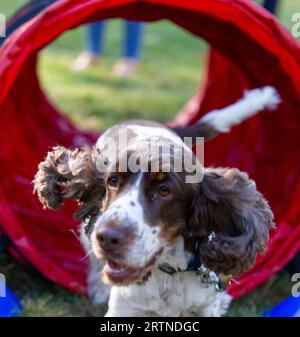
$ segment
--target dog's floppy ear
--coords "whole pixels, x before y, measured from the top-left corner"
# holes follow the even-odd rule
[[[264,198],[261,193],[257,191],[255,182],[249,178],[247,174],[242,172],[237,169],[221,168],[216,169],[206,169],[203,181],[199,184],[197,193],[192,206],[192,214],[187,226],[191,236],[192,235],[200,237],[204,235],[207,238],[200,247],[201,262],[208,268],[216,272],[238,276],[250,267],[254,263],[257,252],[263,253],[265,251],[267,242],[269,237],[269,231],[274,225],[272,212],[267,202]]]
[[[93,159],[93,154],[91,149],[76,149],[72,151],[60,146],[56,146],[47,155],[46,159],[39,164],[37,173],[33,182],[34,186],[34,191],[45,208],[49,208],[58,210],[66,199],[77,200],[81,206],[75,217],[82,219],[97,213],[100,206],[100,202],[104,195],[104,191],[102,175],[97,169]]]

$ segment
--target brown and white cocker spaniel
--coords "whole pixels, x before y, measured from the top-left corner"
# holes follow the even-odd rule
[[[265,108],[275,108],[280,99],[273,88],[267,87],[248,92],[240,101],[222,110],[213,111],[202,118],[199,123],[191,127],[173,130],[156,122],[144,121],[130,121],[110,128],[98,140],[94,148],[69,150],[59,146],[54,148],[40,165],[34,181],[35,191],[44,206],[55,210],[60,208],[66,198],[78,201],[80,206],[76,216],[84,221],[82,227],[82,240],[86,250],[92,252],[88,282],[90,295],[95,303],[105,302],[110,295],[107,316],[219,316],[225,313],[231,299],[224,289],[224,284],[219,274],[238,276],[254,263],[257,253],[265,251],[270,229],[274,226],[272,213],[267,202],[247,174],[234,168],[204,168],[191,149],[183,140],[187,136],[211,138],[222,132],[226,132],[234,125]]]

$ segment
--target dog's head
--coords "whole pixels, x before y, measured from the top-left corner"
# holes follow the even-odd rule
[[[204,170],[195,158],[180,170],[176,169],[176,161],[192,153],[173,132],[161,127],[124,126],[131,136],[125,146],[119,142],[115,150],[118,155],[113,158],[105,147],[112,142],[104,142],[112,136],[115,140],[115,135],[119,128],[114,128],[102,136],[91,153],[79,151],[71,152],[62,148],[56,148],[40,166],[34,182],[39,198],[45,206],[57,209],[65,198],[78,200],[82,205],[78,215],[83,218],[91,216],[95,218],[91,236],[93,251],[97,257],[106,261],[102,274],[103,280],[110,284],[130,284],[144,281],[156,266],[170,259],[171,248],[177,246],[180,238],[184,244],[181,252],[195,253],[195,248],[199,248],[202,263],[211,270],[226,274],[239,275],[253,264],[257,253],[265,251],[269,229],[273,226],[272,213],[265,199],[256,189],[256,185],[247,175],[236,169],[222,168]],[[149,142],[156,134],[156,151],[149,150]],[[202,173],[201,181],[188,182],[188,177]],[[167,154],[164,150],[165,145],[169,150]],[[130,162],[136,169],[130,169]]]

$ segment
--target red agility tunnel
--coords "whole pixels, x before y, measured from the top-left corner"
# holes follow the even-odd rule
[[[50,103],[41,88],[36,69],[40,50],[64,32],[81,24],[100,19],[119,18],[151,22],[163,19],[167,19],[193,34],[206,40],[213,48],[209,65],[206,83],[197,96],[200,108],[196,111],[183,110],[172,123],[179,125],[192,124],[210,110],[223,107],[233,102],[241,96],[245,88],[254,88],[272,84],[281,95],[282,103],[276,112],[265,111],[237,126],[228,134],[223,135],[205,145],[205,164],[237,167],[248,172],[269,201],[275,214],[278,229],[273,232],[267,253],[259,257],[254,267],[243,275],[230,289],[232,296],[237,297],[255,288],[284,266],[300,248],[300,46],[273,16],[251,1],[245,0],[211,0],[207,1],[165,0],[60,0],[52,3],[17,28],[4,42],[0,50],[0,110],[2,126],[0,136],[0,230],[8,236],[12,243],[10,251],[20,259],[27,261],[49,279],[73,291],[85,291],[85,272],[86,268],[83,251],[74,233],[79,225],[72,220],[74,204],[67,204],[59,213],[43,210],[36,197],[32,193],[32,181],[38,165],[52,146],[58,144],[73,147],[93,142],[97,135],[79,130]]]

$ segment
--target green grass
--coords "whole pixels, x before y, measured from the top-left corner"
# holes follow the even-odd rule
[[[80,125],[92,129],[103,129],[123,120],[138,117],[155,119],[163,122],[173,117],[196,89],[203,74],[203,67],[200,61],[204,56],[206,48],[203,42],[198,43],[195,38],[166,22],[162,22],[148,26],[145,37],[143,55],[139,73],[131,81],[114,78],[111,73],[111,68],[118,58],[118,52],[120,48],[120,33],[122,26],[120,21],[109,22],[106,50],[100,66],[84,72],[79,75],[69,69],[71,61],[80,50],[81,45],[74,47],[73,41],[82,41],[84,37],[82,29],[69,32],[64,35],[42,53],[40,65],[40,73],[46,90],[57,106]]]
[[[67,32],[48,47],[40,55],[39,70],[42,84],[53,102],[67,115],[82,128],[95,130],[104,129],[122,120],[139,117],[155,119],[163,122],[173,117],[199,85],[205,73],[204,64],[206,44],[166,21],[162,21],[147,26],[145,36],[142,61],[138,75],[129,81],[114,78],[111,74],[111,68],[119,57],[121,34],[121,21],[112,20],[107,28],[106,49],[100,66],[79,74],[71,72],[69,68],[72,61],[83,47],[84,29],[80,28]],[[5,274],[9,285],[21,300],[24,307],[22,316],[101,316],[105,311],[105,307],[92,308],[88,300],[80,295],[74,295],[33,273],[5,253],[0,258],[0,272]],[[281,272],[255,291],[234,302],[228,314],[230,316],[256,316],[290,294],[292,285],[287,274]],[[286,26],[290,29],[292,12],[300,11],[299,0],[286,0],[281,3],[279,16]],[[16,0],[1,0],[0,12],[9,15],[24,1]]]

